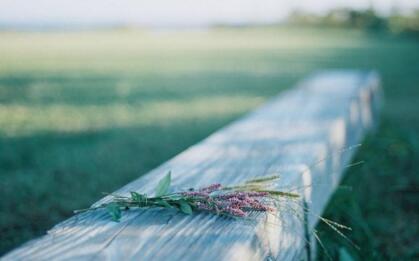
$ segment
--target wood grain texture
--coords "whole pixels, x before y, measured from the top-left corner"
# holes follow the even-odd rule
[[[346,71],[326,71],[308,77],[295,88],[280,95],[250,114],[218,131],[157,168],[120,189],[117,193],[126,194],[132,191],[151,193],[157,182],[170,170],[172,174],[173,189],[178,189],[202,186],[217,182],[224,184],[234,184],[253,177],[280,173],[281,178],[276,187],[289,191],[298,191],[302,196],[300,201],[285,202],[276,215],[252,214],[252,221],[234,220],[207,214],[196,214],[188,216],[166,210],[132,211],[125,212],[120,223],[111,222],[107,214],[102,210],[76,215],[52,228],[47,235],[29,242],[7,254],[2,260],[198,260],[296,260],[307,259],[307,250],[303,217],[293,210],[301,210],[302,200],[306,201],[310,213],[306,216],[308,232],[312,231],[329,198],[339,182],[345,166],[356,149],[340,153],[343,149],[360,142],[368,129],[372,127],[376,119],[380,98],[380,83],[377,74],[370,72]],[[110,199],[106,197],[95,204],[96,206]]]

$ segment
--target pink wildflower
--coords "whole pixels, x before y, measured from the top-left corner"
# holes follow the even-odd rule
[[[247,216],[247,214],[242,210],[238,208],[228,207],[224,209],[225,212],[234,216],[243,217]]]
[[[217,183],[216,184],[212,184],[206,187],[200,188],[199,191],[204,192],[211,193],[220,189],[221,188],[221,184]]]
[[[201,191],[191,191],[187,192],[182,192],[183,197],[184,196],[195,197],[202,197],[207,198],[209,197],[209,193]]]
[[[264,197],[269,195],[269,193],[267,192],[233,192],[217,196],[222,199],[234,198],[235,197],[242,199],[246,197]]]

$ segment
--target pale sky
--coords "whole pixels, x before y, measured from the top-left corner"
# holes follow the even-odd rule
[[[277,21],[284,17],[292,10],[297,9],[315,12],[322,12],[335,7],[343,7],[366,8],[372,4],[379,12],[386,13],[395,5],[402,10],[408,10],[419,7],[419,0],[293,0],[159,0],[38,0],[0,0],[0,23],[41,24],[86,24],[119,23],[147,25],[204,25],[216,23],[267,23]]]

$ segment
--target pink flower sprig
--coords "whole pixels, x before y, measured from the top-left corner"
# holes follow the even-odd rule
[[[129,196],[110,195],[113,197],[111,201],[97,207],[74,211],[77,213],[100,208],[106,208],[114,221],[120,221],[122,210],[127,210],[133,208],[152,208],[156,207],[177,209],[186,214],[191,214],[194,212],[208,212],[213,214],[234,217],[246,217],[252,212],[269,212],[275,210],[275,204],[279,197],[287,197],[294,198],[299,196],[297,194],[269,189],[274,181],[278,179],[278,176],[263,177],[255,179],[249,180],[242,184],[234,186],[223,186],[218,183],[197,189],[192,189],[185,191],[169,193],[169,189],[171,181],[170,171],[158,184],[156,191],[154,196],[150,197],[145,194],[141,194],[137,192],[131,192]]]

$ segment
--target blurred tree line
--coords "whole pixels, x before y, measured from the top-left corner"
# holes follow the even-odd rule
[[[299,11],[295,11],[288,17],[288,24],[297,25],[324,26],[335,27],[358,28],[373,31],[386,31],[399,34],[406,34],[419,36],[419,9],[414,10],[408,14],[400,12],[395,8],[388,16],[381,16],[375,12],[375,10],[371,8],[364,10],[356,10],[343,8],[341,9],[333,9],[324,15],[320,15]]]

